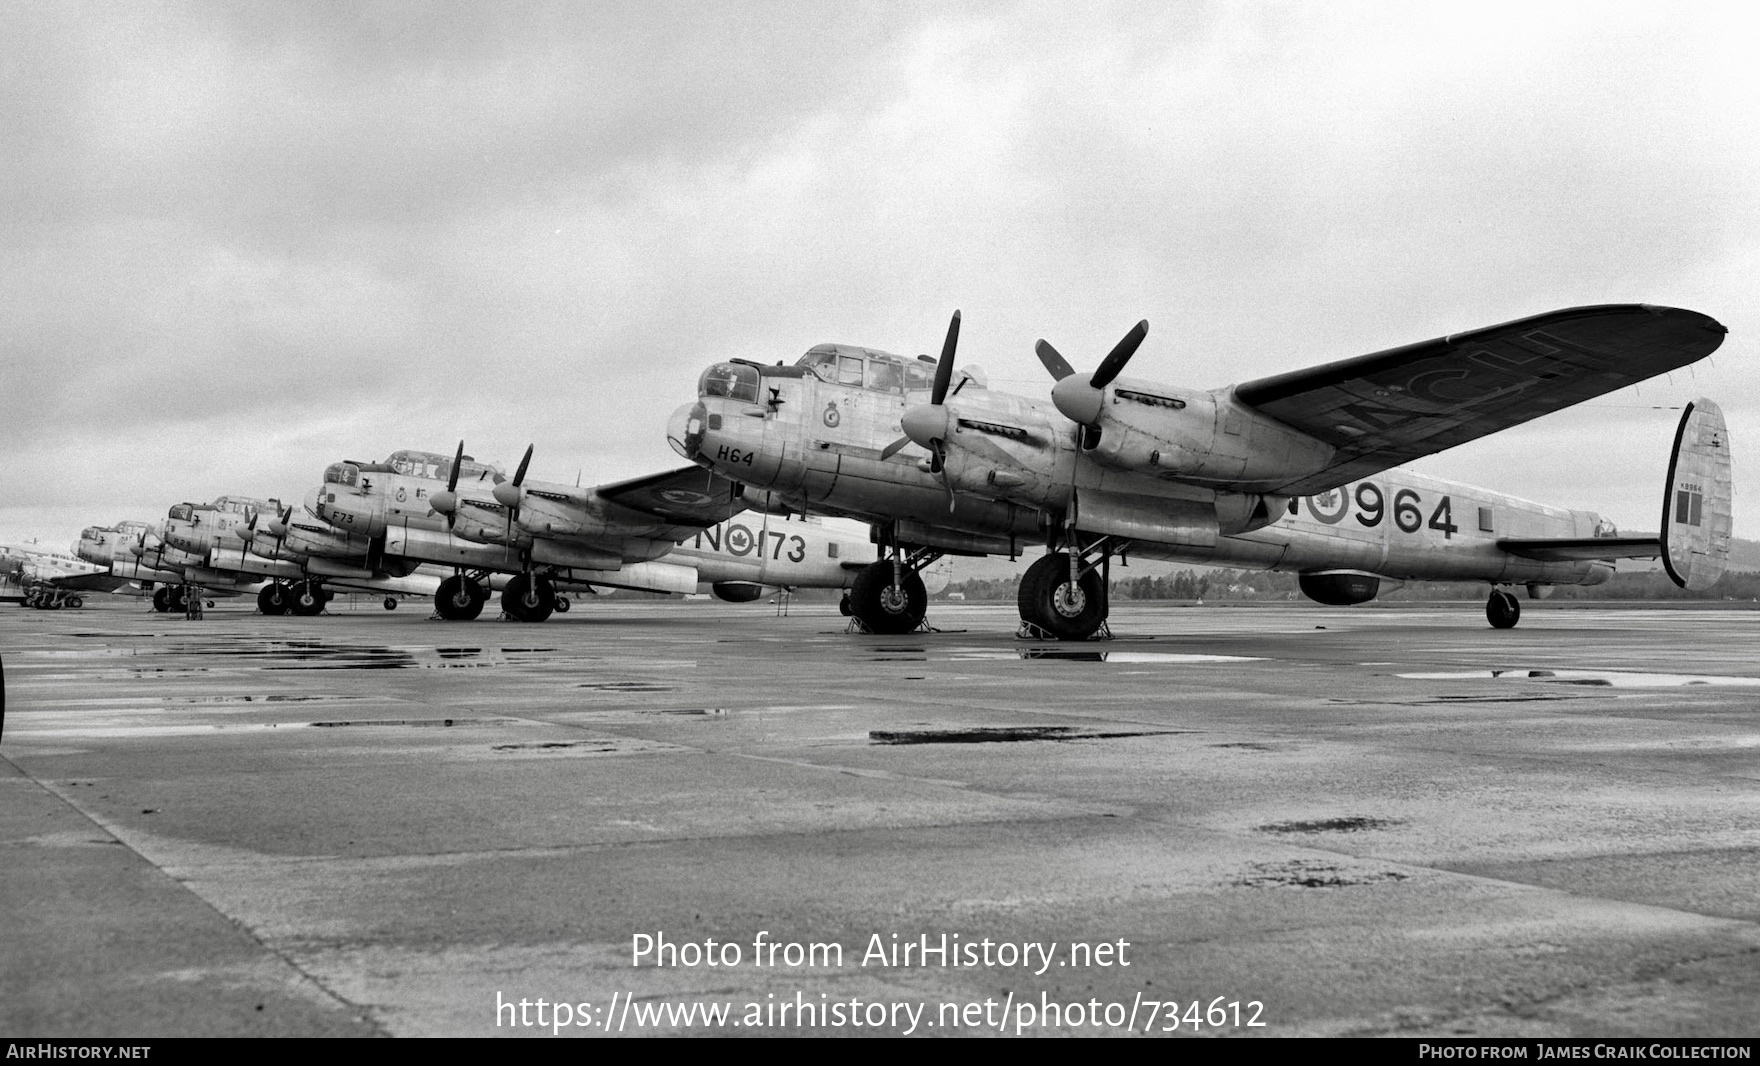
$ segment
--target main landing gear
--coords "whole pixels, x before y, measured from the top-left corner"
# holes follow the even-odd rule
[[[522,622],[541,622],[547,619],[559,606],[553,582],[546,575],[529,572],[524,572],[510,579],[503,593],[501,606],[508,616]]]
[[[23,606],[45,610],[52,610],[66,608],[79,608],[83,606],[83,598],[66,590],[40,585],[34,585],[27,589],[22,602]]]
[[[440,617],[447,620],[464,621],[478,618],[489,595],[486,586],[474,578],[461,572],[442,581],[435,594],[435,608]]]
[[[1082,549],[1050,553],[1031,564],[1018,587],[1017,598],[1023,636],[1071,641],[1088,639],[1103,632],[1109,613],[1109,565],[1111,556],[1123,546],[1104,536]],[[1072,534],[1065,539],[1073,543],[1077,538]]]
[[[161,613],[184,613],[187,609],[188,590],[182,586],[161,585],[154,591],[152,599],[154,611]]]
[[[283,582],[273,581],[264,586],[258,593],[257,602],[260,613],[266,616],[280,616],[289,613],[292,597],[289,586]]]
[[[1516,596],[1507,590],[1494,588],[1491,593],[1486,606],[1487,619],[1492,627],[1502,629],[1513,628],[1518,623],[1520,616],[1520,603]]]
[[[869,633],[895,635],[913,632],[924,625],[927,605],[927,592],[919,571],[941,557],[942,551],[926,547],[907,548],[898,544],[895,535],[889,530],[883,544],[883,558],[859,571],[839,610],[850,616]]]

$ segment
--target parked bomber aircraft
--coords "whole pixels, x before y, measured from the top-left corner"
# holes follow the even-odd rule
[[[561,593],[609,588],[689,594],[705,583],[722,599],[754,599],[766,587],[847,587],[854,575],[846,563],[869,546],[813,523],[798,523],[783,532],[781,517],[726,523],[745,508],[731,484],[692,467],[590,488],[526,480],[530,448],[510,481],[496,468],[465,457],[462,442],[453,458],[414,450],[394,452],[384,463],[337,462],[327,469],[324,484],[308,502],[308,511],[339,529],[383,543],[385,554],[453,566],[455,573],[440,584],[436,602],[442,618],[477,618],[486,602],[492,573],[509,573],[501,604],[510,618],[540,622],[570,603]]]
[[[93,544],[100,556],[106,545],[111,548],[110,573],[135,582],[159,584],[153,593],[153,607],[160,612],[184,610],[192,597],[207,595],[231,596],[253,589],[262,579],[246,572],[214,566],[208,558],[212,547],[226,531],[240,527],[259,511],[277,509],[279,502],[240,496],[221,496],[206,504],[184,502],[171,506],[163,523],[142,530],[126,550],[117,550],[105,540]]]
[[[1607,305],[1567,309],[1232,386],[1205,391],[1120,376],[1148,330],[1143,321],[1089,374],[1078,373],[1043,339],[1036,352],[1054,380],[1049,402],[988,390],[969,373],[956,382],[953,363],[961,317],[955,311],[939,362],[832,343],[814,347],[793,366],[717,362],[700,378],[698,399],[672,415],[668,439],[683,456],[721,475],[773,493],[792,506],[885,524],[888,558],[862,572],[852,592],[854,613],[874,632],[905,632],[922,623],[926,596],[913,570],[946,551],[1014,555],[1023,542],[1043,541],[1050,550],[1025,573],[1017,595],[1024,628],[1063,639],[1089,638],[1106,622],[1108,562],[1119,555],[1295,571],[1307,596],[1332,605],[1366,602],[1390,579],[1484,580],[1492,587],[1486,613],[1493,627],[1514,626],[1520,605],[1507,586],[1525,584],[1535,598],[1556,585],[1606,581],[1615,558],[1662,556],[1670,575],[1685,587],[1707,588],[1721,573],[1730,535],[1731,491],[1727,433],[1716,405],[1699,400],[1684,414],[1668,476],[1660,535],[1623,538],[1597,514],[1551,507],[1398,469],[1400,465],[1696,361],[1717,349],[1727,331],[1705,314],[1648,305]]]

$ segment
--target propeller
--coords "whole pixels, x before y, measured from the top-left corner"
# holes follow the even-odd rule
[[[454,523],[458,499],[456,493],[456,489],[463,457],[464,442],[461,438],[450,470],[447,488],[443,491],[433,493],[430,497],[430,508],[432,512],[444,514],[447,519],[448,530],[452,529]]]
[[[267,532],[278,538],[287,536],[288,524],[291,518],[292,505],[290,504],[278,513],[276,517],[266,527]]]
[[[1104,389],[1119,375],[1146,337],[1149,323],[1143,319],[1117,343],[1088,380],[1082,381],[1066,359],[1048,342],[1042,339],[1034,346],[1037,356],[1056,381],[1052,389],[1052,401],[1059,411],[1076,423],[1090,427],[1098,425],[1104,401]]]
[[[953,416],[945,404],[953,374],[955,355],[961,322],[961,312],[954,310],[933,380],[930,403],[910,406],[902,415],[901,424],[905,436],[889,445],[881,453],[882,460],[889,458],[907,444],[915,443],[930,451],[930,472],[940,475],[948,493],[950,514],[954,507],[955,493],[946,472],[946,442]]]
[[[512,480],[496,484],[492,491],[495,500],[508,509],[507,518],[506,543],[511,544],[513,540],[513,526],[518,514],[523,492],[521,487],[536,445],[529,444]]]
[[[253,510],[246,524],[233,529],[234,535],[248,545],[254,537],[256,524],[261,514],[261,510]]]

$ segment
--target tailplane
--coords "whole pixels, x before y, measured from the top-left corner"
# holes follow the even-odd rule
[[[1669,577],[1680,587],[1701,591],[1716,583],[1725,569],[1732,528],[1732,478],[1728,431],[1720,408],[1710,400],[1700,398],[1687,405],[1677,431],[1666,484],[1661,526],[1662,560]]]

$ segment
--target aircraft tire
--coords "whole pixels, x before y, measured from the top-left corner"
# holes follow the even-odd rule
[[[83,607],[83,598],[76,596],[72,596],[66,601],[69,608],[77,609]]]
[[[567,613],[571,607],[571,602],[567,597],[557,596],[555,604],[555,610],[560,613]]]
[[[1500,629],[1508,629],[1516,626],[1520,617],[1520,602],[1511,592],[1494,588],[1487,602],[1486,609],[1487,619],[1492,627]]]
[[[853,613],[849,592],[846,592],[840,601],[839,606],[840,614],[845,617],[851,617]]]
[[[927,594],[920,576],[916,571],[906,567],[900,577],[899,595],[893,591],[893,567],[891,562],[882,560],[866,567],[858,572],[848,599],[851,612],[871,633],[892,635],[905,634],[915,631],[922,623],[926,614]]]
[[[153,591],[153,607],[156,612],[165,613],[171,611],[170,603],[171,589],[166,586],[161,586]]]
[[[290,599],[290,613],[304,617],[316,616],[322,612],[328,599],[323,593],[321,584],[307,580],[293,587]]]
[[[554,612],[556,598],[553,583],[543,576],[522,573],[509,580],[502,597],[502,609],[511,617],[522,622],[543,622]]]
[[[259,611],[266,616],[282,616],[289,613],[290,594],[287,586],[279,582],[271,582],[259,591],[257,599]]]
[[[478,594],[478,586],[473,582],[455,576],[443,580],[436,593],[435,600],[436,609],[442,618],[451,621],[467,621],[477,618],[481,613],[486,597]]]
[[[1075,596],[1068,597],[1069,556],[1065,553],[1055,553],[1043,557],[1030,566],[1020,583],[1017,595],[1020,617],[1060,640],[1085,640],[1098,630],[1109,614],[1104,585],[1098,571],[1091,570],[1080,578]]]
[[[384,609],[391,612],[397,608],[397,600],[393,597],[387,596],[383,602]]]
[[[182,587],[173,587],[168,590],[168,612],[183,613],[188,610],[188,591]]]

